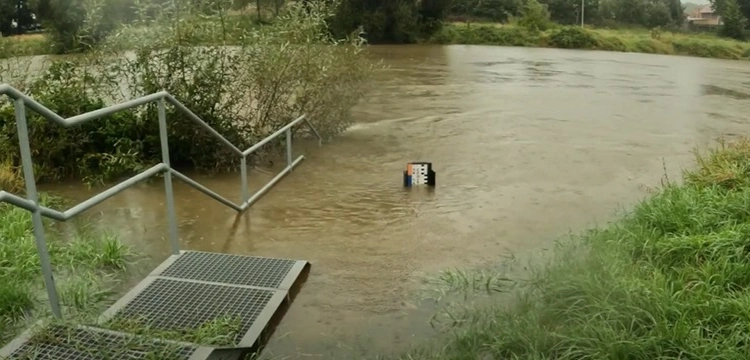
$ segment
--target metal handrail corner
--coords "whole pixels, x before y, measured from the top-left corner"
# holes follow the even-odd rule
[[[64,118],[8,84],[0,84],[0,95],[5,95],[14,100],[14,104],[20,150],[27,195],[26,199],[4,191],[0,191],[0,201],[22,208],[32,213],[34,234],[40,258],[43,276],[53,314],[57,319],[62,316],[45,237],[42,216],[64,222],[135,185],[135,184],[164,172],[165,190],[170,240],[173,254],[179,254],[180,248],[173,191],[172,176],[176,177],[192,187],[235,211],[242,212],[249,208],[305,158],[303,154],[292,160],[292,128],[304,120],[322,146],[323,138],[306,116],[302,115],[244,151],[239,149],[179,101],[166,91],[162,91],[68,118]],[[39,205],[28,134],[28,128],[25,110],[27,107],[48,120],[64,127],[73,126],[153,102],[157,102],[162,162],[123,181],[62,212]],[[167,102],[210,133],[237,155],[241,156],[242,203],[238,205],[172,168],[170,162],[165,104]],[[247,156],[282,134],[286,134],[287,166],[260,189],[250,196],[248,192],[247,169]]]

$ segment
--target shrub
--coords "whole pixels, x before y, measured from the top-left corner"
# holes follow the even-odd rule
[[[517,26],[502,26],[478,25],[476,26],[452,27],[442,32],[445,39],[451,36],[456,37],[451,39],[451,42],[458,42],[464,44],[486,44],[506,46],[533,46],[538,42],[538,37],[534,34],[532,34],[524,28]]]
[[[673,50],[669,44],[650,38],[640,38],[636,39],[631,42],[634,51],[638,52],[658,54],[671,54]]]
[[[699,164],[697,169],[685,172],[685,179],[687,183],[702,187],[718,186],[727,189],[733,189],[750,187],[750,141],[747,139],[743,139],[736,142],[728,143],[722,140],[717,148],[709,150],[706,154],[696,153],[696,162]]]
[[[552,33],[549,38],[549,44],[555,47],[574,49],[586,49],[596,47],[596,39],[591,33],[580,27],[573,26],[569,27],[564,27]]]
[[[100,43],[118,26],[122,14],[118,12],[115,1],[97,0],[50,0],[44,15],[44,22],[49,31],[50,40],[56,52],[61,53],[79,52],[88,50]]]
[[[357,33],[344,40],[333,40],[326,31],[325,23],[331,9],[321,4],[312,4],[306,8],[294,4],[271,25],[260,28],[238,28],[240,24],[224,21],[224,14],[205,16],[184,8],[179,18],[168,13],[148,27],[121,27],[104,43],[86,56],[53,62],[40,78],[22,86],[30,95],[62,116],[71,116],[100,108],[108,104],[164,90],[169,92],[235,145],[246,148],[284,125],[299,115],[306,114],[325,137],[331,137],[345,130],[350,122],[349,110],[362,96],[373,65],[361,52],[364,43]],[[160,161],[160,152],[155,103],[69,129],[50,124],[39,116],[29,114],[32,146],[43,180],[73,175],[83,176],[87,182],[101,181],[131,174]],[[201,130],[172,107],[167,106],[171,162],[176,166],[188,166],[206,170],[225,170],[236,167],[240,160],[209,134]],[[0,149],[7,149],[15,166],[19,163],[12,104],[5,102],[0,109]],[[134,56],[123,56],[117,52],[124,47],[123,42],[129,47],[135,45]],[[280,143],[269,144],[268,150],[280,149]]]
[[[596,43],[595,47],[598,49],[610,51],[616,51],[625,52],[629,50],[627,45],[621,38],[614,36],[598,35],[596,38]]]
[[[729,59],[740,59],[742,56],[742,49],[728,44],[723,41],[708,41],[699,39],[683,38],[672,40],[672,45],[674,48],[676,53],[680,54],[703,57]]]
[[[112,178],[128,173],[140,170],[143,165],[139,157],[142,145],[132,138],[144,132],[145,128],[142,123],[130,113],[122,112],[96,122],[89,122],[77,127],[65,128],[53,123],[31,111],[27,111],[27,119],[30,132],[30,142],[34,150],[34,161],[38,171],[37,175],[39,180],[52,180],[76,174],[89,178]],[[101,77],[93,74],[79,64],[66,61],[55,61],[40,78],[33,81],[27,90],[31,96],[61,116],[68,117],[95,110],[105,106],[105,101],[101,95],[106,88]],[[8,102],[0,108],[0,139],[4,139],[0,144],[0,148],[5,148],[13,166],[20,165],[17,134],[13,106]]]
[[[121,275],[133,257],[126,247],[116,238],[82,226],[83,222],[73,222],[74,238],[66,242],[58,231],[47,229],[47,242],[64,313],[68,317],[75,315],[86,315],[99,310],[104,301],[110,299],[108,289],[124,278],[115,275]],[[17,331],[28,325],[28,320],[38,320],[45,316],[48,305],[43,296],[44,290],[36,245],[32,230],[31,216],[27,211],[7,204],[0,204],[0,342],[4,343],[17,335]],[[47,206],[52,206],[61,200],[41,193],[40,202]]]
[[[443,26],[440,30],[435,33],[429,40],[430,42],[440,44],[450,44],[456,42],[460,42],[463,37],[461,31],[458,27],[454,26]]]
[[[517,22],[518,25],[531,31],[544,31],[551,27],[550,13],[546,6],[541,4],[536,0],[527,0],[522,15]]]

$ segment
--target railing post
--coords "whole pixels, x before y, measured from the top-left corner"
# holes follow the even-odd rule
[[[243,155],[241,158],[241,201],[240,203],[243,204],[249,199],[248,186],[247,162],[247,156]]]
[[[45,237],[44,227],[36,185],[28,134],[28,130],[25,109],[25,104],[23,99],[17,99],[14,103],[16,121],[19,140],[20,152],[25,183],[27,199],[35,204],[35,208],[32,215],[33,232],[40,260],[42,273],[48,296],[52,313],[57,319],[62,317],[58,295],[54,280],[50,258]]]
[[[286,130],[286,149],[287,161],[287,165],[290,169],[292,166],[293,160],[292,141],[292,137],[291,126],[290,128]]]
[[[164,177],[166,201],[169,233],[171,248],[173,255],[179,254],[180,249],[176,213],[174,199],[170,159],[168,144],[168,136],[166,118],[165,101],[163,97],[158,100],[158,116],[162,157],[162,161],[169,169],[165,172]]]

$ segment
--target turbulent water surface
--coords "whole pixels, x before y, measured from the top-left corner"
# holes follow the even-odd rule
[[[181,235],[184,248],[309,260],[313,264],[311,276],[272,338],[265,354],[286,358],[350,358],[359,354],[399,351],[431,335],[429,312],[416,299],[423,279],[445,268],[486,265],[512,252],[539,251],[565,232],[610,219],[614,211],[643,197],[665,174],[678,179],[682,167],[690,166],[692,147],[709,145],[719,136],[736,136],[748,129],[750,63],[641,54],[472,46],[376,46],[369,49],[371,56],[384,59],[389,68],[380,74],[374,92],[355,111],[356,123],[345,135],[322,147],[302,143],[298,148],[308,159],[239,220],[233,211],[178,183],[176,190]],[[129,244],[153,257],[153,266],[169,254],[161,181],[125,191],[97,208],[108,225],[119,230]],[[438,185],[434,192],[403,190],[399,184],[406,161],[432,161],[438,174]],[[199,177],[202,183],[232,199],[239,198],[239,176]],[[81,199],[95,193],[79,184],[64,184],[50,189]],[[256,189],[273,176],[273,168],[251,172]]]

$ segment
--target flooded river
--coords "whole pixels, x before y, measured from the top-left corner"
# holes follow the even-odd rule
[[[310,278],[274,335],[265,355],[294,359],[356,358],[362,354],[399,351],[433,334],[427,323],[430,313],[415,301],[423,279],[445,268],[484,266],[512,252],[537,252],[568,231],[607,221],[618,207],[628,206],[646,195],[648,188],[658,184],[666,169],[672,179],[678,178],[682,167],[691,165],[693,147],[710,145],[717,137],[747,133],[750,110],[750,63],[655,55],[541,49],[465,46],[377,46],[370,49],[371,56],[383,59],[390,68],[379,75],[374,92],[355,111],[356,124],[344,135],[323,147],[300,143],[297,150],[308,159],[237,222],[233,211],[180,184],[176,189],[180,229],[184,248],[309,260],[313,265]],[[161,181],[127,191],[97,208],[104,220],[123,234],[124,240],[159,263],[169,252]],[[434,192],[402,190],[401,173],[407,161],[433,161],[439,184]],[[239,176],[199,177],[201,183],[234,200],[240,197]],[[50,189],[80,199],[94,193],[78,183]],[[276,169],[260,169],[251,174],[256,189],[273,176]]]

